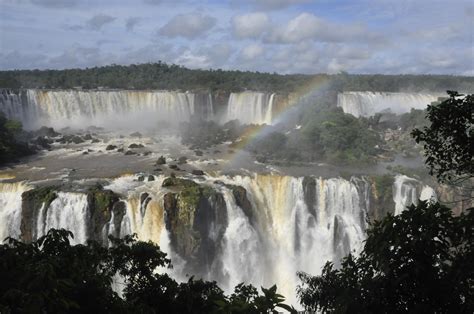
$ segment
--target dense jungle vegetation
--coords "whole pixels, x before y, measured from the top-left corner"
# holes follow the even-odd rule
[[[313,80],[332,80],[335,90],[372,91],[385,91],[389,92],[404,91],[440,91],[451,90],[468,91],[474,84],[474,77],[468,77],[444,75],[366,75],[362,74],[352,75],[345,73],[331,75],[325,74],[309,75],[295,74],[283,75],[275,73],[265,73],[245,71],[212,69],[208,70],[196,69],[188,69],[177,65],[159,62],[155,63],[124,65],[113,65],[81,69],[49,70],[22,70],[0,71],[0,88],[51,88],[64,89],[78,87],[86,89],[104,88],[125,89],[199,90],[211,90],[232,91],[249,90],[287,92],[291,92],[312,84]]]

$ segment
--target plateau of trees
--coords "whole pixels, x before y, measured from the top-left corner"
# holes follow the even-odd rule
[[[226,71],[218,69],[203,70],[199,69],[192,70],[176,65],[159,62],[152,63],[125,65],[114,65],[81,69],[49,70],[22,70],[0,71],[0,88],[33,88],[64,89],[78,87],[87,89],[104,88],[127,89],[144,89],[233,91],[248,90],[268,91],[286,93],[310,86],[315,79],[333,81],[332,88],[338,91],[346,90],[361,91],[419,91],[428,90],[437,91],[450,89],[469,90],[474,84],[474,77],[469,77],[442,75],[352,75],[345,73],[330,75],[325,74],[309,75],[293,74],[289,75],[244,71]]]
[[[302,129],[290,131],[286,134],[278,131],[270,132],[253,142],[248,148],[252,152],[261,158],[269,160],[304,161],[327,161],[337,164],[366,164],[371,162],[378,151],[377,145],[381,142],[379,135],[374,131],[370,129],[367,120],[362,118],[357,118],[349,114],[345,114],[341,108],[329,108],[316,111],[311,111],[307,113],[302,121]]]

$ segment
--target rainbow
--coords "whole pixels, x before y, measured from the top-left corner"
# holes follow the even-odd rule
[[[295,91],[289,94],[286,100],[280,105],[276,107],[272,113],[272,124],[278,123],[280,121],[284,121],[286,116],[297,106],[304,97],[325,89],[329,86],[331,80],[329,75],[322,74],[314,76],[303,85]],[[230,163],[231,162],[238,157],[239,153],[251,144],[252,142],[266,134],[266,125],[249,125],[237,141],[231,144],[232,153],[227,156]]]

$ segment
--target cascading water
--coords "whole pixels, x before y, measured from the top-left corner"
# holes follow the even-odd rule
[[[408,112],[412,109],[424,109],[431,103],[438,100],[438,98],[443,96],[442,94],[430,93],[399,93],[377,92],[344,92],[337,95],[337,106],[342,108],[345,113],[351,114],[357,117],[367,117],[372,116],[376,113],[384,111],[388,111],[396,114],[400,114]]]
[[[231,93],[228,103],[227,109],[227,113],[224,119],[224,122],[237,119],[244,124],[271,124],[272,120],[272,112],[273,108],[274,94],[268,94],[259,92],[255,92],[245,91],[247,92],[235,93]]]
[[[296,272],[301,271],[317,275],[327,260],[338,264],[340,258],[351,252],[358,253],[364,240],[369,203],[370,183],[363,178],[354,178],[347,180],[340,178],[325,179],[313,177],[295,177],[272,175],[256,175],[251,176],[236,176],[206,177],[205,181],[191,178],[201,185],[211,186],[217,193],[221,193],[226,207],[205,208],[205,212],[213,212],[217,209],[225,211],[227,217],[222,237],[212,237],[213,230],[219,230],[218,226],[210,227],[208,240],[215,241],[216,253],[212,260],[205,260],[212,265],[201,265],[204,278],[215,280],[229,292],[241,281],[267,287],[276,283],[280,293],[286,296],[290,303],[296,304],[295,288],[298,283]],[[111,214],[103,227],[104,237],[110,234],[117,236],[136,233],[139,239],[160,244],[162,249],[169,254],[175,267],[171,270],[165,270],[177,279],[184,280],[188,270],[189,256],[179,256],[170,242],[170,232],[164,224],[164,208],[163,199],[165,194],[175,191],[161,186],[166,176],[154,176],[141,181],[134,174],[113,179],[105,188],[122,196],[119,203],[123,203],[123,210],[114,207]],[[57,192],[57,196],[48,207],[39,206],[31,232],[33,240],[45,234],[49,228],[67,228],[75,234],[74,243],[83,243],[90,237],[91,211],[87,193]],[[0,236],[20,236],[22,220],[22,193],[31,188],[21,183],[0,183]],[[393,198],[397,215],[409,204],[416,202],[419,195],[426,200],[436,198],[434,190],[412,178],[400,175],[395,178]],[[238,201],[231,186],[239,186],[245,189],[248,206]]]
[[[36,234],[36,239],[44,235],[52,228],[63,228],[72,232],[75,238],[70,242],[78,244],[87,242],[88,237],[87,230],[87,226],[89,219],[88,210],[87,195],[82,193],[62,192],[58,192],[56,197],[46,209],[43,204],[37,217]]]
[[[22,193],[31,188],[21,182],[16,183],[0,183],[0,243],[7,237],[20,238],[20,231],[22,207]]]
[[[49,91],[37,90],[27,90],[23,97],[24,92],[17,94],[5,90],[1,92],[0,103],[0,111],[4,112],[8,118],[20,120],[27,129],[33,129],[43,125],[59,128],[68,126],[81,128],[93,125],[115,129],[120,127],[125,128],[131,128],[156,127],[160,122],[175,123],[188,120],[194,114],[200,114],[202,118],[209,118],[213,116],[212,97],[207,94],[199,98],[197,94],[166,91],[100,91],[94,90],[88,91],[66,90]]]
[[[253,177],[239,176],[231,178],[218,178],[226,183],[241,185],[247,190],[249,199],[253,206],[252,218],[236,205],[230,192],[224,191],[229,220],[229,224],[224,235],[222,253],[220,260],[225,273],[224,278],[215,278],[230,290],[238,282],[250,282],[256,285],[267,286],[276,283],[280,292],[289,298],[291,302],[295,302],[295,289],[298,281],[296,271],[303,271],[314,274],[319,273],[326,260],[337,262],[339,258],[353,250],[358,251],[364,238],[366,208],[359,206],[366,203],[361,201],[356,183],[342,179],[323,179],[311,178],[314,183],[311,187],[315,199],[309,208],[305,195],[303,178],[267,175],[257,175]]]
[[[394,214],[397,215],[399,214],[409,206],[413,204],[417,204],[419,199],[425,201],[436,201],[437,199],[436,193],[433,188],[423,184],[415,179],[409,177],[404,175],[396,175],[393,190],[393,198],[395,205],[395,210]]]

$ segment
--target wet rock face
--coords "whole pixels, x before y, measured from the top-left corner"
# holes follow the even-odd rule
[[[88,190],[87,195],[87,199],[90,218],[88,225],[88,231],[89,239],[98,241],[99,243],[108,240],[103,237],[104,226],[111,220],[111,214],[114,209],[120,212],[121,205],[117,205],[120,201],[119,195],[109,190],[103,190],[101,186],[97,186]],[[122,218],[125,212],[123,210]]]
[[[253,222],[253,213],[252,206],[247,196],[247,192],[245,188],[241,186],[235,185],[226,185],[227,188],[231,189],[232,192],[237,206],[238,206],[242,209],[245,214],[249,219],[249,221]]]
[[[22,213],[20,229],[21,233],[21,240],[26,242],[30,242],[34,240],[34,236],[33,231],[37,229],[37,219],[39,211],[44,203],[46,208],[50,205],[53,200],[57,197],[57,186],[50,186],[48,187],[40,187],[27,191],[22,194]]]
[[[189,180],[174,178],[169,178],[163,182],[163,186],[171,187],[174,189],[181,189],[176,193],[167,193],[164,197],[165,223],[170,235],[171,245],[179,255],[187,261],[187,269],[197,274],[203,274],[209,270],[204,268],[211,266],[217,253],[220,248],[220,244],[227,224],[227,216],[224,198],[222,194],[207,186],[201,185]]]
[[[109,229],[107,233],[110,234],[115,237],[120,237],[121,233],[121,225],[124,215],[125,217],[126,211],[126,203],[122,201],[121,201],[114,203],[114,204],[112,208],[113,216],[114,231]]]
[[[318,217],[316,214],[317,195],[316,190],[316,179],[312,177],[304,177],[303,180],[303,189],[305,202],[310,213],[316,218]]]
[[[380,220],[384,217],[389,213],[393,214],[395,210],[393,199],[393,188],[394,180],[393,176],[387,175],[383,175],[381,176],[376,176],[370,177],[371,188],[370,199],[370,206],[368,212],[368,216],[371,221]]]
[[[339,262],[336,263],[339,264],[341,259],[346,256],[350,251],[350,243],[349,236],[346,231],[347,227],[342,217],[337,214],[334,218],[334,224],[333,245],[333,249],[337,256],[335,260]]]

